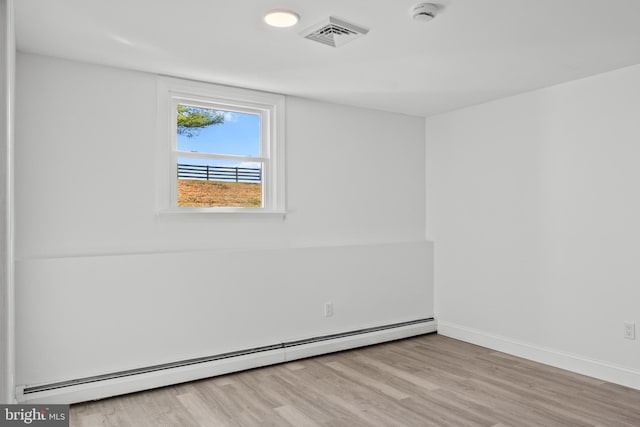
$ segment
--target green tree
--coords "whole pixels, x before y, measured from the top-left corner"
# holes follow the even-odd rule
[[[203,108],[181,105],[177,105],[177,133],[190,138],[198,135],[201,129],[210,126],[224,123],[224,114],[219,111],[215,111]]]

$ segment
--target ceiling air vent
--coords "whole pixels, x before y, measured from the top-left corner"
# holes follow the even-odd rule
[[[329,17],[328,19],[302,32],[301,35],[305,38],[334,47],[339,47],[368,33],[370,31],[367,28],[347,22],[339,18],[333,17]]]

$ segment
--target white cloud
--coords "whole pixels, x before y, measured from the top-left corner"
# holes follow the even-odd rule
[[[225,123],[226,122],[237,122],[238,120],[237,116],[235,113],[227,111],[219,111],[223,114]]]

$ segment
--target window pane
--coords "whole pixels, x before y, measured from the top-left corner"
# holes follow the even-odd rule
[[[180,157],[177,166],[178,175],[177,186],[178,206],[207,207],[235,207],[258,208],[262,207],[262,164],[255,162],[240,162],[220,160],[201,159]]]
[[[189,106],[180,104],[177,108],[177,151],[196,152],[214,154],[226,154],[248,156],[260,156],[260,116],[256,114],[243,113]]]

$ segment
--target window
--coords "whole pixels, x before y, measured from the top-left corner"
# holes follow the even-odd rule
[[[158,168],[162,177],[159,192],[160,209],[164,211],[179,212],[242,213],[284,213],[284,97],[280,95],[163,77],[159,79],[159,127],[161,151]]]

